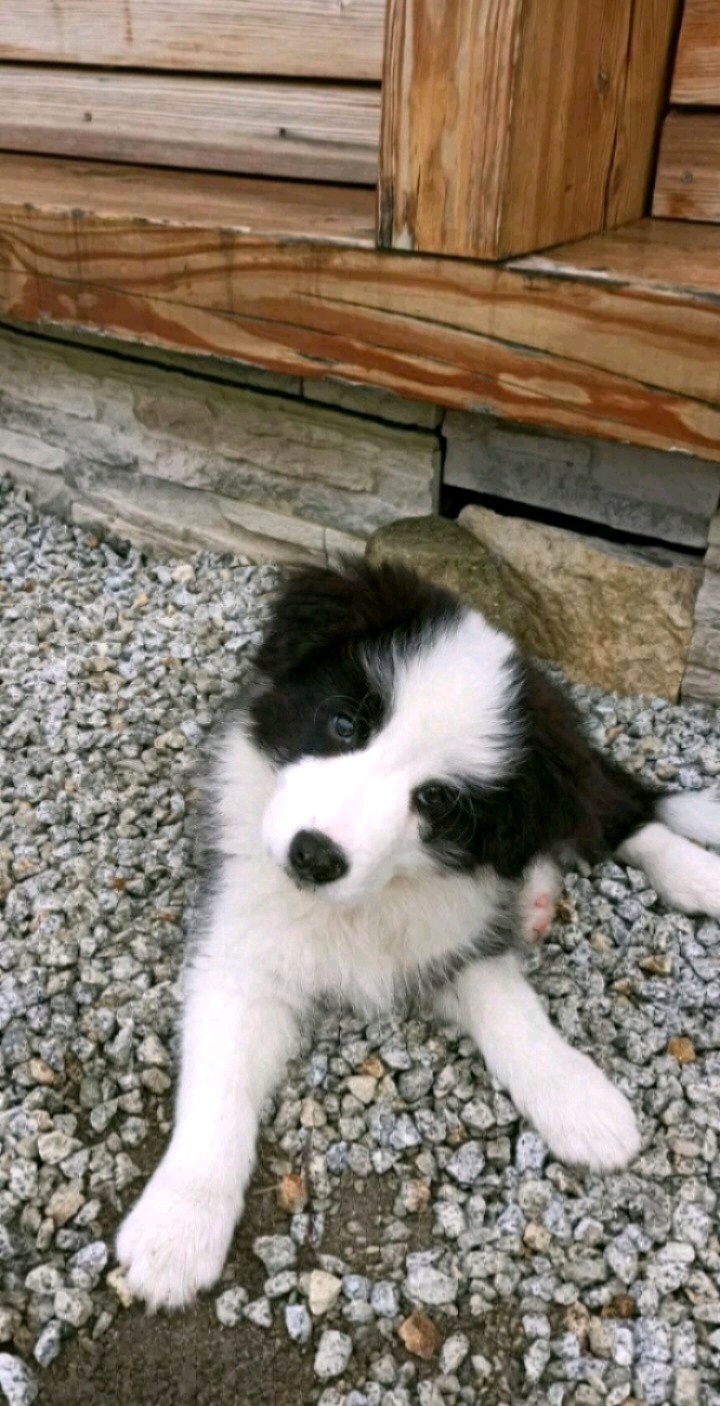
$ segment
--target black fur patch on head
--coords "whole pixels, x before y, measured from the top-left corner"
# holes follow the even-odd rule
[[[423,838],[443,869],[469,872],[479,865],[490,865],[504,878],[519,878],[536,855],[551,854],[567,844],[591,863],[598,862],[654,817],[658,794],[590,746],[572,703],[535,666],[518,656],[515,662],[516,686],[513,706],[518,755],[507,775],[491,785],[481,785],[470,779],[458,778],[456,786],[423,813],[422,796],[427,787],[418,788],[413,801],[422,817]]]
[[[259,685],[248,708],[255,743],[279,766],[306,756],[332,756],[364,746],[381,726],[392,700],[382,695],[378,670],[368,670],[368,655],[380,660],[399,646],[406,651],[458,617],[464,608],[455,596],[425,581],[399,563],[372,567],[360,559],[347,559],[338,570],[311,566],[294,571],[279,592],[256,662]],[[431,776],[407,800],[420,816],[422,839],[442,870],[466,872],[487,864],[503,877],[518,878],[533,858],[568,844],[591,863],[600,860],[655,817],[658,794],[590,746],[571,702],[537,668],[517,654],[514,661],[515,685],[509,704],[517,754],[506,775],[492,785],[459,776],[451,788]],[[425,794],[429,787],[437,792],[433,800]]]
[[[308,567],[293,572],[279,593],[255,662],[261,685],[249,708],[255,743],[277,763],[289,763],[303,756],[332,756],[364,746],[381,725],[389,703],[367,668],[367,655],[400,646],[406,647],[460,612],[459,601],[400,565],[386,564],[374,568],[360,559],[346,559],[339,569]]]

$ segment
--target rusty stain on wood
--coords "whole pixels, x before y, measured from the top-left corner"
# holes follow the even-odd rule
[[[0,156],[0,315],[12,320],[94,331],[204,354],[224,356],[309,377],[332,374],[445,405],[481,408],[526,423],[690,452],[720,462],[720,368],[715,354],[720,326],[720,229],[648,222],[509,265],[467,264],[443,258],[388,255],[337,241],[322,245],[300,230],[301,206],[277,187],[277,201],[295,214],[292,235],[282,234],[282,213],[273,220],[267,188],[259,205],[255,183],[229,180],[236,219],[211,224],[204,189],[220,179],[195,175],[177,179],[176,211],[172,207],[170,173],[144,172],[145,181],[121,167],[95,171],[96,201],[84,200],[82,221],[73,218],[79,176],[72,163],[29,161]],[[162,198],[153,187],[153,175],[166,181]],[[191,209],[204,212],[194,224]]]

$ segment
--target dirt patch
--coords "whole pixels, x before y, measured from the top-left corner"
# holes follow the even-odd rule
[[[252,1242],[258,1235],[287,1232],[287,1218],[276,1205],[272,1174],[261,1161],[248,1194],[247,1207],[220,1282],[211,1293],[182,1314],[151,1317],[139,1306],[120,1312],[110,1330],[96,1343],[80,1335],[64,1347],[61,1358],[40,1377],[39,1406],[231,1406],[302,1406],[313,1399],[313,1348],[301,1348],[289,1340],[278,1317],[269,1331],[246,1322],[235,1328],[223,1328],[215,1316],[214,1299],[229,1284],[243,1285],[252,1297],[262,1294],[265,1270],[252,1251]],[[135,1159],[148,1174],[158,1161],[165,1140],[151,1136]],[[129,1207],[140,1188],[139,1182],[126,1202]],[[113,1236],[120,1217],[106,1231]]]
[[[300,1349],[275,1329],[266,1332],[247,1323],[236,1329],[223,1329],[217,1322],[211,1302],[205,1302],[177,1318],[150,1319],[134,1309],[122,1315],[99,1344],[78,1340],[66,1350],[55,1372],[52,1367],[42,1385],[38,1401],[44,1406],[221,1406],[301,1406],[312,1401],[313,1366],[312,1349]]]

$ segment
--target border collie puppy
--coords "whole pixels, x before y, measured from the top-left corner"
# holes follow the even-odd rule
[[[644,869],[660,896],[680,910],[720,915],[720,859],[694,843],[720,842],[720,799],[707,793],[665,796],[625,773],[587,744],[567,700],[480,614],[400,566],[346,561],[340,569],[302,568],[281,590],[257,658],[251,687],[220,730],[209,779],[213,863],[187,960],[180,1082],[174,1132],[164,1159],[120,1230],[117,1249],[132,1291],[153,1308],[182,1306],[219,1277],[254,1163],[259,1109],[277,1084],[315,1003],[329,994],[369,1014],[412,991],[432,994],[443,1017],[458,1022],[474,1037],[490,1070],[557,1157],[604,1172],[622,1167],[637,1154],[641,1141],[630,1104],[588,1057],[565,1044],[521,972],[521,939],[547,927],[557,887],[556,858],[569,851],[592,863],[611,853]]]

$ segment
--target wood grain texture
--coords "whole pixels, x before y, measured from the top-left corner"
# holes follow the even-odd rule
[[[113,72],[0,65],[0,149],[314,180],[374,184],[377,178],[380,113],[380,90],[372,87],[300,84]]]
[[[681,0],[638,0],[632,10],[624,88],[617,114],[615,144],[607,182],[604,227],[611,229],[640,218],[649,211],[662,119],[670,83]]]
[[[227,231],[233,235],[285,242],[337,243],[374,248],[374,192],[365,189],[256,180],[204,173],[179,174],[170,170],[0,154],[0,209],[5,195],[12,206],[22,201],[31,210],[45,211],[86,210],[112,227],[116,220],[146,225],[149,239],[160,233],[164,220],[172,228],[187,226],[195,230]]]
[[[385,0],[2,0],[0,7],[0,59],[106,66],[349,80],[377,80],[381,78]]]
[[[506,267],[534,275],[539,272],[548,277],[575,279],[612,288],[631,284],[633,297],[659,298],[666,292],[669,297],[684,294],[696,304],[716,300],[720,291],[720,237],[717,230],[710,225],[683,224],[654,218],[645,219],[608,234],[601,234],[539,254],[510,262]]]
[[[76,171],[53,193],[62,163],[0,156],[0,316],[22,323],[95,332],[198,354],[223,356],[308,378],[327,376],[378,386],[442,405],[486,410],[528,424],[689,452],[720,463],[720,230],[651,221],[594,239],[586,262],[569,248],[502,267],[439,258],[389,255],[363,249],[263,235],[243,215],[245,181],[235,181],[237,218],[233,229],[166,215],[151,219],[131,172],[124,173],[114,199],[77,201]],[[693,233],[704,275],[693,288]],[[682,235],[673,255],[673,231]],[[201,183],[193,194],[203,207]]]
[[[720,105],[720,8],[717,0],[685,0],[682,22],[671,91],[671,102],[679,104]]]
[[[458,0],[450,7],[441,0],[389,0],[383,91],[379,229],[383,247],[495,259],[575,238],[644,212],[677,0],[506,0]]]
[[[675,219],[720,222],[720,113],[671,112],[664,122],[653,201],[653,215]]]

